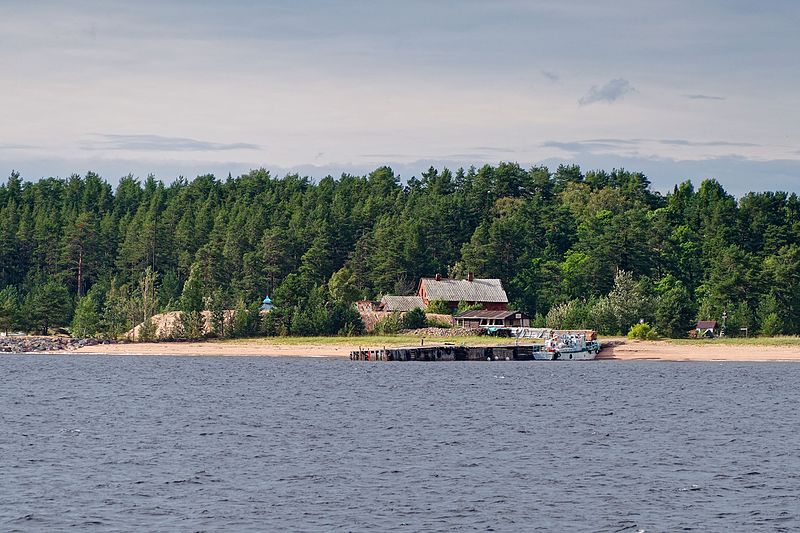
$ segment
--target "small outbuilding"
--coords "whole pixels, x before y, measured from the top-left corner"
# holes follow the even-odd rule
[[[514,310],[469,310],[458,314],[454,317],[457,326],[472,328],[482,327],[485,328],[501,328],[524,327],[530,327],[530,318],[527,314]]]
[[[713,320],[707,320],[703,321],[697,321],[696,326],[695,333],[698,338],[703,337],[711,338],[716,336],[717,322]]]

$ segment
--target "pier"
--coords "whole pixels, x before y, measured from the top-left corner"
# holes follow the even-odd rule
[[[534,354],[545,350],[542,344],[532,345],[489,346],[483,347],[469,347],[452,345],[417,347],[386,348],[380,349],[360,349],[351,352],[350,359],[356,361],[488,361],[528,361],[536,359]]]

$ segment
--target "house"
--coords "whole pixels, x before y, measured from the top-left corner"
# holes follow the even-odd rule
[[[482,279],[476,278],[470,273],[466,279],[460,280],[443,278],[438,274],[433,278],[422,278],[419,283],[418,290],[418,295],[427,307],[432,301],[442,300],[451,310],[456,310],[460,302],[464,302],[469,305],[480,304],[484,310],[503,311],[508,310],[508,298],[499,279]]]
[[[416,308],[425,309],[426,305],[422,298],[418,296],[399,296],[387,295],[382,297],[380,304],[380,308],[382,311],[395,312],[393,311],[404,312],[410,311]]]
[[[482,327],[493,328],[530,327],[530,318],[527,314],[514,310],[511,311],[469,310],[458,314],[454,318],[457,326],[472,328]]]
[[[705,321],[698,321],[696,325],[695,332],[697,337],[712,337],[716,336],[717,322],[713,320],[707,320]]]

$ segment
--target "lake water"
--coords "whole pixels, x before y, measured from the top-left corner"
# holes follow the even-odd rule
[[[787,531],[800,529],[800,363],[532,362],[454,363],[374,363],[324,359],[123,357],[10,355],[0,357],[0,531],[116,530],[341,531]]]

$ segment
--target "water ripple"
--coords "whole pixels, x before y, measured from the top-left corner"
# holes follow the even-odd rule
[[[493,363],[375,364],[323,359],[0,356],[0,372],[6,377],[0,390],[0,529],[14,531],[108,530],[481,531],[787,531],[799,529],[800,465],[796,442],[799,364],[676,364],[652,362],[530,363]]]

